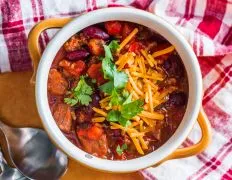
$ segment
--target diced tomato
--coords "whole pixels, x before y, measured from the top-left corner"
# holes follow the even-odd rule
[[[66,60],[62,60],[61,62],[60,60],[59,66],[63,67],[66,71],[69,71],[67,72],[74,76],[80,76],[83,72],[84,71],[86,66],[84,61],[80,60],[77,61],[72,63]]]
[[[128,50],[129,52],[133,52],[138,53],[140,50],[144,48],[144,45],[140,42],[135,41],[131,43]]]
[[[91,139],[98,140],[96,139],[100,138],[101,134],[102,136],[103,130],[102,129],[96,126],[92,126],[89,130],[88,133],[88,137]]]
[[[105,82],[105,80],[103,76],[103,73],[101,71],[102,64],[100,63],[96,64],[92,64],[89,68],[87,72],[87,73],[89,76],[90,77],[93,79],[96,79],[97,83],[101,84]]]
[[[133,31],[134,27],[133,27],[127,23],[125,23],[122,30],[122,34],[123,40],[125,38]]]
[[[108,34],[115,36],[120,35],[122,30],[122,23],[121,23],[118,21],[110,21],[105,23],[105,27],[107,30]]]
[[[81,129],[77,132],[78,136],[83,136],[89,138],[87,139],[95,140],[99,139],[102,135],[103,133],[103,129],[95,125],[91,127],[86,129]]]

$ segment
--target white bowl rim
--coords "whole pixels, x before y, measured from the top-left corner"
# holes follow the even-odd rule
[[[119,7],[115,7],[113,8],[100,9],[81,15],[73,20],[61,29],[49,43],[42,55],[37,72],[36,81],[36,102],[39,114],[42,120],[42,122],[51,139],[57,144],[60,149],[64,151],[67,155],[85,165],[100,170],[112,172],[130,172],[146,168],[155,164],[166,157],[178,148],[187,137],[196,121],[200,109],[202,97],[202,80],[201,73],[197,58],[189,44],[183,36],[171,25],[162,19],[150,13],[140,10],[131,8]],[[97,23],[108,21],[116,20],[136,22],[136,23],[141,24],[153,29],[162,35],[175,46],[177,51],[181,57],[186,69],[189,82],[189,99],[184,117],[179,127],[169,140],[163,145],[155,151],[139,158],[123,161],[118,161],[102,159],[88,154],[75,146],[64,136],[56,124],[49,108],[47,94],[47,83],[48,73],[52,62],[57,52],[67,39],[68,39],[74,34],[84,28]]]

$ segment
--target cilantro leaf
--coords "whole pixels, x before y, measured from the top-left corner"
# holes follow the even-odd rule
[[[126,73],[124,72],[115,71],[113,75],[114,75],[114,84],[115,88],[119,89],[124,88],[128,80],[128,77]]]
[[[110,103],[108,103],[112,106],[116,105],[120,105],[121,104],[123,100],[119,93],[115,90],[117,89],[113,89],[112,94],[111,92],[111,96]]]
[[[127,104],[132,102],[132,94],[129,94],[129,95],[123,103],[123,105]]]
[[[92,99],[89,95],[83,94],[79,95],[78,98],[79,102],[83,105],[88,106],[89,104],[92,100]]]
[[[90,86],[86,83],[85,78],[84,76],[81,76],[79,81],[76,87],[71,91],[72,98],[65,98],[64,101],[65,103],[70,105],[73,106],[79,103],[83,105],[89,105],[89,104],[92,100],[91,95],[93,94],[93,90],[92,90],[91,86]]]
[[[92,88],[87,84],[83,76],[81,76],[79,81],[77,85],[74,89],[75,93],[79,94],[83,93],[84,94],[91,95],[93,92]]]
[[[105,45],[103,45],[105,53],[105,58],[112,60],[113,60],[113,57],[109,46]]]
[[[124,118],[129,119],[133,118],[135,116],[140,113],[143,109],[142,107],[143,103],[141,100],[136,100],[130,103],[126,104],[125,104],[122,106],[121,113]]]
[[[116,147],[116,151],[118,155],[122,155],[123,151],[127,149],[127,147],[128,149],[127,144],[124,143],[120,148],[120,145],[119,145]]]
[[[125,118],[122,116],[121,115],[118,121],[123,127],[127,127],[131,125],[131,123],[129,119]]]
[[[119,119],[121,115],[122,114],[118,111],[116,110],[112,110],[107,114],[107,118],[106,119],[111,122],[117,122]]]
[[[69,98],[64,98],[64,102],[69,105],[72,106],[73,106],[79,102],[75,99]]]
[[[112,52],[116,52],[116,51],[119,47],[118,41],[116,40],[112,40],[108,46]]]
[[[107,45],[103,45],[105,52],[105,57],[111,59],[109,60],[113,60],[113,57],[111,52],[114,52],[112,53],[116,52],[116,51],[119,47],[118,41],[114,40],[113,39],[107,47]]]
[[[110,95],[112,92],[114,88],[113,81],[110,81],[106,83],[100,86],[99,85],[99,89],[105,93]]]
[[[119,122],[122,126],[127,127],[130,125],[131,125],[131,124],[130,120],[127,119],[123,117],[120,111],[116,110],[112,110],[107,114],[107,118],[106,119],[111,122]]]
[[[103,59],[102,64],[102,68],[105,80],[106,79],[108,79],[113,80],[114,76],[114,72],[117,71],[116,68],[116,67],[110,59],[111,58],[107,58],[107,57]]]
[[[122,96],[125,98],[129,98],[127,97],[130,95],[128,91],[124,89],[122,92]]]

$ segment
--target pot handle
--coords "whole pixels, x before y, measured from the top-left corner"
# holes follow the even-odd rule
[[[30,80],[30,83],[34,85],[35,83],[36,74],[38,66],[41,56],[41,52],[39,44],[39,37],[42,32],[47,29],[54,28],[61,28],[73,19],[71,18],[50,18],[52,19],[48,19],[41,21],[34,26],[30,32],[28,36],[28,44],[29,54],[31,58],[33,66],[33,74]]]
[[[206,149],[206,148],[209,144],[211,141],[212,136],[211,131],[211,126],[207,117],[202,107],[199,113],[198,118],[199,119],[197,119],[202,132],[202,136],[199,142],[189,147],[184,148],[180,148],[175,151],[167,157],[156,164],[153,166],[155,167],[168,160],[174,159],[183,158],[199,154],[201,152]]]

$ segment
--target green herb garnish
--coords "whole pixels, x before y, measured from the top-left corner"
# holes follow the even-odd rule
[[[71,95],[69,98],[64,98],[64,102],[72,106],[77,105],[75,104],[80,103],[82,105],[88,106],[89,104],[92,100],[91,95],[93,94],[93,90],[92,90],[91,86],[90,86],[86,83],[85,78],[84,76],[81,76],[79,81],[76,87],[72,90]]]
[[[134,101],[123,105],[121,109],[122,116],[125,118],[130,119],[137,115],[138,114],[143,110],[142,105],[143,107],[143,101],[139,100],[136,100]]]
[[[120,89],[124,88],[128,80],[128,77],[126,73],[121,71],[118,71],[115,64],[113,62],[113,57],[112,52],[115,52],[119,46],[117,41],[111,41],[111,42],[108,46],[104,45],[105,54],[105,58],[103,58],[102,63],[102,69],[104,74],[104,78],[106,79],[110,79],[108,80],[113,82],[111,83],[113,84],[115,89]],[[101,86],[100,87],[101,89]]]
[[[143,110],[142,106],[144,102],[140,100],[132,101],[132,95],[124,89],[126,84],[128,81],[128,77],[126,73],[122,71],[118,71],[116,66],[113,62],[113,57],[112,52],[116,52],[116,51],[119,46],[117,41],[111,41],[109,45],[104,45],[105,55],[105,56],[102,60],[102,70],[104,74],[104,78],[109,80],[108,82],[100,86],[99,89],[110,96],[110,100],[109,105],[112,106],[120,106],[121,111],[117,110],[111,110],[108,114],[106,119],[111,122],[117,122],[121,124],[122,126],[126,127],[130,125],[131,124],[130,119],[137,115],[138,114]]]
[[[121,111],[116,110],[112,110],[107,114],[107,118],[106,119],[111,122],[119,122],[122,126],[126,127],[130,125],[131,124],[130,119],[132,118],[141,112],[144,109],[142,108],[143,102],[141,100],[137,100],[129,103],[124,103],[129,100],[127,99],[123,104],[121,107]]]
[[[120,148],[120,145],[119,145],[116,147],[116,151],[118,155],[122,155],[123,151],[127,149],[127,147],[128,149],[127,144],[124,143]]]

